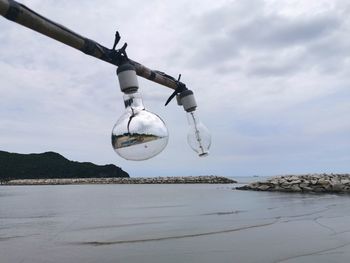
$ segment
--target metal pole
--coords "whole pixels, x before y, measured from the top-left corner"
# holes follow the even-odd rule
[[[6,18],[56,40],[81,51],[88,55],[92,56],[117,66],[119,66],[117,62],[113,57],[115,51],[107,48],[92,40],[84,37],[57,23],[50,20],[30,9],[24,5],[12,0],[0,0],[0,14]],[[129,62],[135,66],[137,75],[172,89],[176,89],[178,85],[177,81],[169,75],[150,69],[143,65],[129,58]]]

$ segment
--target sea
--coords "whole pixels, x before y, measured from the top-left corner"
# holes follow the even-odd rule
[[[239,184],[131,185],[75,185],[29,186],[0,186],[0,263],[59,263],[63,262],[82,263],[203,263],[236,263],[319,262],[350,262],[350,196],[333,194],[305,194],[245,191],[233,189],[240,184],[262,179],[253,177],[238,178]]]

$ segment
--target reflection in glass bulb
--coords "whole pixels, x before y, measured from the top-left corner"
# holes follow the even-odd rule
[[[189,125],[190,125],[187,137],[188,143],[194,151],[196,151],[200,157],[206,156],[209,154],[209,150],[211,143],[211,136],[209,131],[199,119],[196,115],[194,111],[189,111],[191,112],[187,112],[187,117]]]
[[[145,160],[153,157],[161,152],[166,147],[168,140],[168,131],[164,123],[160,117],[144,109],[141,95],[136,92],[131,94],[125,94],[124,96],[125,112],[119,119],[113,128],[112,135],[112,145],[116,153],[126,160]]]

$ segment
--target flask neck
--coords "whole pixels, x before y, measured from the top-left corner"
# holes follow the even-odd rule
[[[123,97],[125,108],[128,110],[138,110],[140,111],[145,109],[142,98],[140,93],[136,92],[134,93],[126,94],[125,93]]]
[[[196,113],[194,112],[196,111],[190,111],[192,112],[187,112],[186,117],[187,115],[188,124],[191,126],[197,126],[200,122],[200,121]]]

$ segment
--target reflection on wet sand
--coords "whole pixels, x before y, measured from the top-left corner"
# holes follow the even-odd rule
[[[264,224],[253,225],[244,227],[232,229],[227,229],[218,231],[199,233],[190,234],[184,235],[174,236],[158,237],[145,239],[131,240],[106,241],[93,241],[79,242],[73,243],[71,244],[82,245],[91,245],[96,246],[109,245],[113,245],[129,243],[151,242],[158,241],[177,239],[191,238],[221,234],[229,233],[255,228],[268,226],[273,224],[278,221],[276,219],[275,221],[266,223]]]
[[[159,221],[155,222],[151,222],[133,223],[128,224],[110,225],[97,226],[85,227],[72,230],[73,231],[85,231],[103,229],[108,229],[119,228],[123,228],[139,226],[148,225],[152,225],[164,223],[164,221]]]

